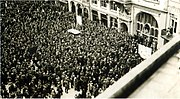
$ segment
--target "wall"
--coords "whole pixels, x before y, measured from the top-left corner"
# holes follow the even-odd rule
[[[167,5],[168,1],[167,3],[168,0],[156,0],[158,1],[154,0],[132,0],[132,3],[140,6],[144,6],[150,8],[161,11],[166,11],[167,9]]]
[[[177,33],[180,34],[180,27],[179,29],[180,25],[180,0],[169,0],[168,11],[168,17],[167,21],[168,25],[167,23],[167,29],[170,25],[170,13],[175,15],[175,16],[177,19],[177,25],[178,29],[177,27]]]
[[[170,17],[169,13],[173,13],[178,19],[177,21],[178,21],[177,27],[180,27],[180,0],[160,0],[156,1],[152,0],[119,0],[121,1],[116,0],[114,1],[118,1],[120,3],[124,3],[124,6],[130,7],[129,8],[131,12],[131,15],[128,15],[124,13],[121,13],[117,11],[110,10],[110,3],[109,1],[106,8],[101,7],[100,4],[100,0],[97,0],[97,4],[92,4],[92,0],[89,0],[89,2],[84,2],[87,0],[68,0],[69,4],[69,8],[71,7],[70,5],[70,1],[74,1],[76,6],[78,3],[82,5],[82,8],[85,7],[88,9],[89,14],[91,21],[92,19],[92,17],[91,10],[95,10],[98,11],[98,15],[100,19],[100,13],[106,14],[108,18],[108,21],[111,21],[109,20],[110,16],[111,16],[118,19],[118,28],[120,28],[120,23],[125,23],[128,27],[128,33],[132,35],[136,34],[136,15],[142,11],[143,12],[145,12],[151,14],[157,21],[159,29],[158,32],[158,43],[157,47],[158,49],[164,45],[164,40],[161,36],[161,30],[169,27],[170,23]],[[177,28],[177,33],[179,33],[180,35],[180,28]],[[109,23],[111,22],[108,22],[108,25],[109,27]]]
[[[129,28],[130,26],[131,28],[130,20],[131,22],[131,20],[130,16],[124,13],[120,13],[119,10],[119,8],[117,8],[117,11],[113,10],[110,9],[110,2],[107,3],[107,7],[104,7],[100,6],[100,0],[97,0],[97,4],[93,4],[92,1],[93,0],[89,0],[89,2],[85,2],[86,0],[68,0],[69,8],[70,9],[71,9],[71,5],[70,2],[72,1],[76,4],[75,5],[79,4],[81,5],[81,9],[82,8],[86,7],[88,9],[89,15],[90,17],[88,18],[92,20],[92,16],[91,11],[94,10],[95,10],[99,13],[98,14],[100,20],[100,14],[104,14],[107,15],[108,21],[108,26],[110,26],[110,18],[109,20],[110,16],[116,18],[117,18],[118,22],[118,26],[120,29],[120,24],[123,23],[125,23],[128,27],[128,32],[131,32]]]

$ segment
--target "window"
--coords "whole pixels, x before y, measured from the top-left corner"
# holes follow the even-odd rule
[[[172,18],[172,25],[171,25],[173,28],[174,24],[174,20]]]
[[[99,19],[98,16],[98,12],[94,10],[92,10],[92,15],[93,21],[97,21],[98,23]]]
[[[177,22],[175,22],[174,31],[175,34],[176,32],[177,26]]]
[[[92,0],[92,3],[97,4],[97,0]]]
[[[140,30],[140,25],[141,24],[137,23],[137,30]]]
[[[155,37],[158,37],[158,30],[156,28],[155,33]]]
[[[106,7],[107,5],[107,1],[105,0],[101,0],[101,6]]]
[[[176,33],[177,27],[177,19],[174,14],[170,14],[170,28],[172,28],[172,32],[171,30],[172,33]]]
[[[151,34],[149,35],[154,35],[154,28],[151,28]]]
[[[84,9],[84,17],[87,18],[88,18],[88,11],[85,7]]]
[[[117,4],[115,2],[111,2],[110,5],[112,6],[110,6],[112,10],[116,10],[117,12]]]
[[[102,24],[107,27],[107,21],[108,23],[107,19],[107,15],[103,14],[101,14],[101,24]]]
[[[139,12],[139,16],[138,14],[136,21],[137,19],[137,26],[136,31],[137,29],[137,34],[141,36],[142,39],[143,37],[143,40],[138,43],[145,45],[143,46],[151,47],[154,53],[157,49],[157,43],[159,31],[158,30],[158,25],[156,19],[151,15],[147,13],[141,12],[140,14]]]
[[[116,18],[115,21],[114,25],[117,29],[118,27],[118,23]]]
[[[118,23],[116,18],[110,17],[110,27],[116,27],[117,28],[118,27]]]
[[[150,30],[150,26],[147,24],[145,24],[144,29],[144,33],[149,34]]]
[[[143,24],[140,25],[140,30],[143,30]]]

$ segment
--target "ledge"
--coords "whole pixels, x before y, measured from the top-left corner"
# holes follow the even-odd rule
[[[156,4],[159,4],[160,2],[160,1],[148,0],[144,0],[144,1]]]

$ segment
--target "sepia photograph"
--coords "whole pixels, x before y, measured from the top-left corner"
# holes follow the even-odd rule
[[[53,98],[72,99],[85,98],[92,99],[132,98],[153,98],[157,99],[166,98],[180,98],[180,0],[0,0],[0,28],[1,32],[0,37],[0,98],[25,99],[30,98],[55,99]]]

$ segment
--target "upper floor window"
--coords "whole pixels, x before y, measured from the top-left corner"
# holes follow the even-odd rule
[[[100,2],[101,6],[106,7],[107,7],[107,0],[101,0],[101,4]]]
[[[176,33],[177,27],[177,18],[173,15],[175,14],[170,14],[170,26],[172,29],[171,33],[172,31],[172,33]]]
[[[97,4],[97,0],[92,0],[92,3]]]
[[[118,23],[116,18],[110,17],[110,27],[114,27],[118,28]]]
[[[111,7],[110,8],[117,11],[117,4],[114,2],[110,2]]]

